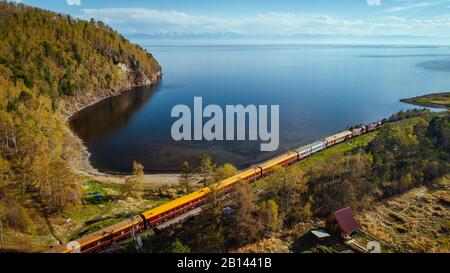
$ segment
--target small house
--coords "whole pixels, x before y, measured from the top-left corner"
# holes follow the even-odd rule
[[[334,212],[327,218],[326,222],[326,226],[329,231],[335,234],[339,234],[344,239],[351,237],[352,233],[360,229],[361,225],[357,222],[353,215],[351,208],[345,208]]]

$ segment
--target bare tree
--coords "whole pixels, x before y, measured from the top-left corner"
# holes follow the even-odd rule
[[[138,162],[134,161],[133,164],[133,175],[130,177],[126,179],[125,184],[126,190],[125,197],[131,196],[136,197],[141,197],[144,187],[144,166]]]

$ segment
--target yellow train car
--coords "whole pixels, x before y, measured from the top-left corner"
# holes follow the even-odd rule
[[[229,178],[219,182],[216,185],[218,190],[222,191],[226,191],[230,189],[237,183],[241,181],[250,182],[254,181],[260,177],[261,175],[261,169],[258,167],[253,167],[248,169],[247,169]]]
[[[206,199],[207,194],[211,192],[210,188],[207,187],[176,199],[142,213],[141,215],[145,218],[147,226],[150,227],[157,225],[175,216],[185,212],[204,203]]]
[[[264,162],[258,166],[262,169],[262,176],[264,176],[272,172],[275,167],[278,166],[287,166],[299,160],[299,154],[298,152],[290,151],[265,162]]]

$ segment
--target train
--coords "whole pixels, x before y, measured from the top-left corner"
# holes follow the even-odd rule
[[[246,169],[231,177],[217,183],[212,186],[203,188],[199,190],[141,213],[121,222],[93,233],[71,242],[66,246],[51,252],[61,252],[65,253],[78,252],[84,253],[95,252],[106,248],[116,242],[147,230],[152,229],[165,222],[170,220],[204,204],[213,188],[222,194],[232,190],[233,186],[243,181],[251,183],[272,173],[277,166],[281,166],[285,167],[305,159],[314,154],[345,141],[378,129],[381,127],[381,122],[375,122],[342,132],[285,153],[255,166]]]

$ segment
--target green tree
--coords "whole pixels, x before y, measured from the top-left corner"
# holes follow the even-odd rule
[[[176,239],[169,247],[167,251],[167,252],[172,253],[190,253],[190,248],[182,243],[179,239]]]

